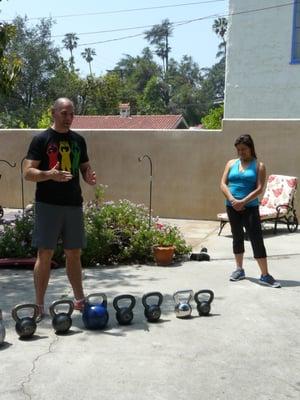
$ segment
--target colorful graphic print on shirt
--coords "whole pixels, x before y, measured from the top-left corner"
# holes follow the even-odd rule
[[[70,142],[65,140],[58,143],[54,142],[49,143],[46,151],[48,158],[48,165],[49,169],[54,168],[57,163],[60,163],[59,169],[62,170],[67,171],[73,174],[74,176],[78,174],[80,162],[80,149],[78,145],[74,140]]]

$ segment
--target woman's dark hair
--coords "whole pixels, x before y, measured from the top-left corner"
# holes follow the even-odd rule
[[[257,158],[255,150],[255,148],[253,140],[251,136],[247,134],[246,134],[238,137],[235,141],[234,145],[235,147],[240,144],[243,144],[250,148],[252,157],[256,159]]]

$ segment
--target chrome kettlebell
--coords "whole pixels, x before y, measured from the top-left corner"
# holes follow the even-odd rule
[[[157,322],[159,319],[161,315],[161,311],[160,307],[163,301],[163,295],[159,292],[150,292],[145,294],[144,294],[142,298],[142,303],[145,308],[144,313],[144,314],[146,318],[149,322]],[[153,304],[149,304],[148,305],[147,300],[151,297],[157,298],[157,302]]]
[[[103,293],[96,293],[87,295],[82,314],[82,318],[85,328],[92,330],[103,329],[106,325],[109,319],[109,315],[107,309],[107,296]],[[90,300],[94,297],[94,301]],[[100,297],[101,301],[98,301]]]
[[[2,311],[0,308],[0,346],[4,343],[5,337],[6,336],[6,332],[2,316]]]
[[[193,296],[193,291],[191,290],[182,290],[174,293],[173,297],[175,302],[175,314],[177,318],[187,318],[191,316],[192,311],[192,307],[189,303]]]
[[[200,290],[194,294],[194,299],[197,304],[197,309],[200,316],[208,316],[210,312],[211,306],[211,304],[214,298],[214,293],[212,290],[204,289],[205,290]]]
[[[29,304],[20,304],[15,306],[12,310],[12,316],[16,323],[15,327],[16,331],[20,338],[27,338],[32,337],[36,330],[37,324],[36,326],[36,321],[39,311],[39,307],[35,304],[31,304],[27,303]],[[18,312],[23,309],[33,309],[33,315],[20,318],[18,315]]]
[[[53,302],[49,308],[49,312],[52,318],[52,325],[56,333],[66,333],[71,328],[72,324],[72,320],[71,316],[73,312],[74,308],[74,304],[73,301],[65,299],[66,300],[58,300]],[[67,305],[69,310],[61,312],[57,312],[57,308],[62,305]]]
[[[133,319],[134,315],[133,313],[133,309],[136,303],[136,301],[135,297],[129,294],[125,294],[117,296],[116,296],[113,301],[113,307],[115,308],[116,312],[116,318],[119,324],[122,325],[129,325]],[[123,300],[126,300],[130,302],[129,305],[120,307],[119,302]]]

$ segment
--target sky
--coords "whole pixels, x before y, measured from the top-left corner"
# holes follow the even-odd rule
[[[105,74],[107,70],[113,69],[118,61],[126,54],[133,56],[140,55],[143,48],[149,45],[142,33],[166,19],[175,24],[173,34],[170,39],[171,57],[179,62],[184,54],[190,56],[202,67],[209,67],[217,62],[216,55],[220,41],[212,29],[213,20],[221,16],[226,16],[228,12],[228,0],[114,0],[110,1],[92,0],[52,0],[48,1],[38,0],[1,0],[0,5],[0,20],[9,22],[18,15],[22,17],[27,16],[29,26],[35,26],[41,17],[52,17],[56,22],[52,29],[52,37],[55,45],[61,48],[61,54],[67,60],[71,53],[63,48],[62,39],[66,33],[76,33],[79,39],[78,46],[74,51],[75,65],[83,77],[89,73],[88,63],[82,58],[81,53],[88,47],[95,49],[96,53],[92,62],[92,69],[94,74],[99,75]],[[140,36],[118,40],[120,38],[135,35]],[[176,26],[176,22],[183,22],[183,24]],[[185,23],[195,19],[200,19],[193,22]]]

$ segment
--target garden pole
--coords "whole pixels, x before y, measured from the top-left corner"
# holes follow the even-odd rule
[[[24,186],[23,169],[23,163],[26,158],[27,157],[24,157],[21,162],[21,191],[22,199],[22,203],[23,217],[24,215],[24,211],[25,207],[24,202]]]
[[[9,161],[2,159],[1,158],[0,162],[6,163],[8,165],[13,168],[17,166],[16,165],[15,161],[12,165]],[[0,220],[3,217],[4,211],[2,206],[0,206]],[[1,179],[1,174],[0,177]]]
[[[151,222],[152,204],[152,176],[153,178],[152,169],[152,161],[149,155],[145,154],[137,159],[140,163],[144,158],[147,158],[149,160],[150,166],[150,183],[149,206],[149,230],[151,226]]]

